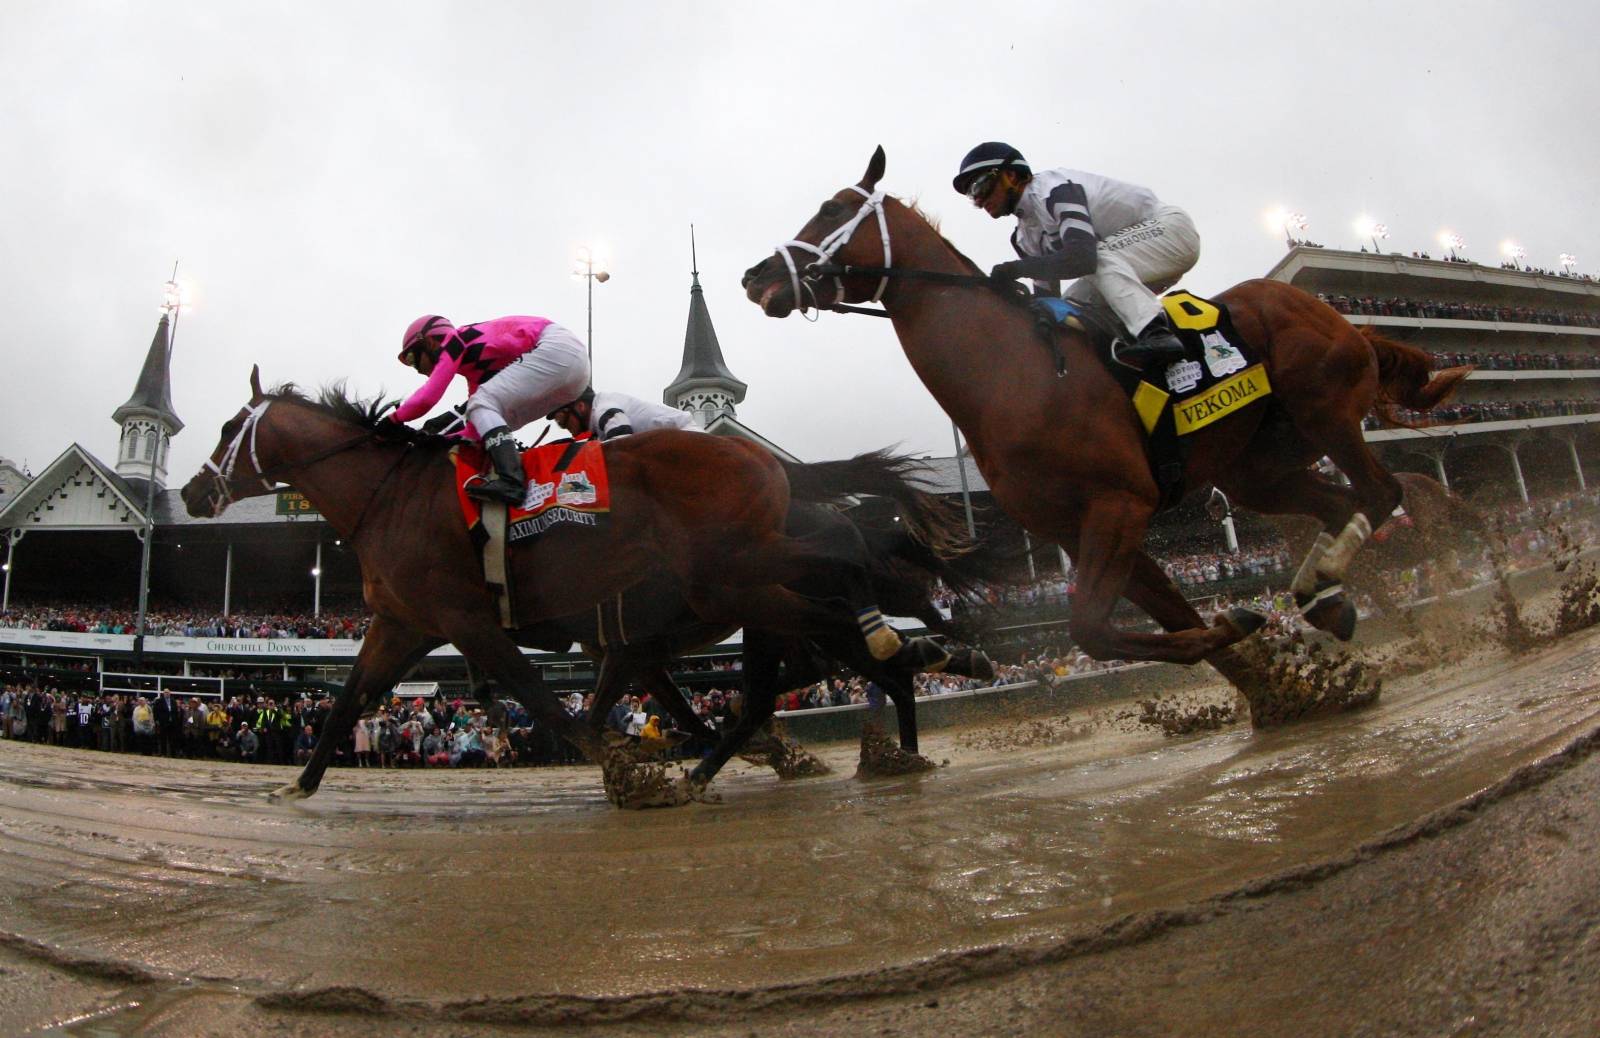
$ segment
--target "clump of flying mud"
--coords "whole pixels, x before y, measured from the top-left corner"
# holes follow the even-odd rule
[[[1093,724],[1073,721],[1067,714],[1056,717],[1035,718],[1019,721],[1006,726],[960,733],[955,739],[955,745],[963,749],[991,751],[1003,751],[1048,747],[1084,738],[1092,732]]]
[[[1139,724],[1160,728],[1168,736],[1180,736],[1198,732],[1216,730],[1238,722],[1238,709],[1235,703],[1220,704],[1216,703],[1193,704],[1174,699],[1155,698],[1137,701],[1141,711],[1136,719]]]
[[[687,778],[670,776],[668,765],[650,754],[627,744],[608,747],[602,761],[603,784],[607,797],[615,806],[631,809],[678,806],[693,799]]]
[[[1240,673],[1229,672],[1229,677],[1250,705],[1250,720],[1255,727],[1270,727],[1317,716],[1343,712],[1371,705],[1381,694],[1382,680],[1373,665],[1341,649],[1327,650],[1321,642],[1308,640],[1304,631],[1296,629],[1274,637],[1254,636],[1232,647],[1245,666]]]
[[[827,775],[832,769],[819,758],[805,749],[787,734],[780,722],[774,719],[768,723],[767,728],[740,755],[741,759],[759,766],[770,766],[782,780],[795,779]]]
[[[1563,574],[1553,625],[1553,636],[1559,638],[1600,624],[1600,574],[1593,563],[1580,560],[1579,556],[1583,546],[1563,523],[1552,530],[1551,562],[1555,572]]]
[[[875,722],[868,722],[863,725],[859,760],[857,772],[857,777],[884,777],[923,772],[934,770],[938,765],[928,758],[919,754],[906,751],[887,735],[883,728]]]

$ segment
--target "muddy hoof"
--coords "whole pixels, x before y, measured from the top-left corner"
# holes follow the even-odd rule
[[[868,723],[863,727],[857,777],[886,777],[919,773],[935,770],[938,766],[932,760],[917,753],[904,750],[888,737],[879,725]]]
[[[275,803],[307,799],[312,795],[310,791],[303,790],[296,781],[271,791],[267,794],[268,800]]]
[[[986,654],[978,650],[969,648],[961,648],[953,651],[944,669],[945,673],[985,680],[991,680],[997,675],[992,662]]]
[[[1305,618],[1313,627],[1331,634],[1341,641],[1349,641],[1352,637],[1357,621],[1357,613],[1353,604],[1342,594],[1323,600],[1304,614]]]
[[[1249,636],[1262,628],[1267,623],[1267,616],[1245,607],[1234,606],[1218,616],[1218,621],[1237,632],[1241,638]]]
[[[679,781],[689,801],[701,803],[718,804],[722,803],[722,796],[709,788],[709,780],[698,778],[691,773],[681,777]]]

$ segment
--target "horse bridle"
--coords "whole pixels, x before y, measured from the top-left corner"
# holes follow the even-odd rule
[[[269,397],[252,406],[247,405],[245,419],[229,445],[223,452],[221,464],[206,458],[203,469],[210,470],[219,500],[216,511],[220,515],[235,499],[230,484],[247,436],[250,462],[255,471],[254,478],[260,481],[263,492],[270,493],[278,489],[279,480],[275,475],[308,467],[374,439],[375,432],[370,430],[315,453],[309,457],[264,468],[259,463],[256,441],[256,433],[260,420],[277,398]],[[402,451],[364,504],[348,537],[352,542],[359,530],[370,506],[406,455]]]
[[[809,295],[815,308],[888,318],[886,311],[842,303],[845,276],[878,276],[879,282],[870,302],[880,303],[892,277],[968,286],[995,285],[989,278],[979,275],[894,268],[892,264],[892,248],[882,190],[869,192],[857,184],[849,187],[866,199],[852,218],[833,230],[817,244],[796,240],[785,242],[774,250],[787,266],[797,307],[804,317],[808,309],[802,290]],[[849,243],[857,229],[871,213],[876,215],[881,237],[883,258],[882,265],[875,267],[841,264],[836,261],[837,254]],[[830,277],[834,280],[835,302],[825,307],[818,303],[815,288],[822,280]],[[799,248],[818,257],[801,271],[789,250]]]
[[[882,243],[883,257],[879,284],[870,301],[879,303],[889,283],[889,271],[892,265],[891,246],[882,190],[869,192],[856,184],[849,188],[866,199],[852,218],[832,231],[817,244],[796,240],[785,242],[773,251],[783,260],[788,270],[797,306],[804,317],[809,308],[802,294],[802,286],[815,305],[817,299],[815,287],[823,278],[832,275],[835,285],[835,300],[839,300],[844,294],[842,279],[848,269],[835,263],[835,256],[851,239],[856,231],[869,215],[876,214]],[[798,268],[791,251],[798,248],[815,255],[817,259],[806,266],[804,273]]]

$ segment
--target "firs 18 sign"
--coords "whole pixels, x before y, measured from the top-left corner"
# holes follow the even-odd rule
[[[276,496],[276,514],[282,516],[296,517],[305,516],[309,517],[319,515],[314,505],[300,493],[295,491],[280,491]]]

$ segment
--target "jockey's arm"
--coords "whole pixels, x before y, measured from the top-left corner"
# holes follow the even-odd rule
[[[426,382],[392,412],[389,417],[396,422],[408,422],[426,414],[439,402],[459,368],[462,354],[459,344],[453,341],[442,350],[438,361]]]
[[[632,434],[634,430],[630,417],[620,408],[611,407],[595,415],[593,422],[593,432],[596,438],[603,442],[621,436]]]
[[[1093,274],[1098,266],[1098,239],[1090,222],[1087,196],[1083,186],[1075,182],[1067,181],[1056,186],[1044,200],[1044,212],[1062,246],[1058,250],[1035,256],[1027,256],[998,265],[991,273],[993,277],[1005,279],[1030,278],[1036,281],[1067,281]],[[1021,235],[1013,235],[1013,246],[1020,252]]]

